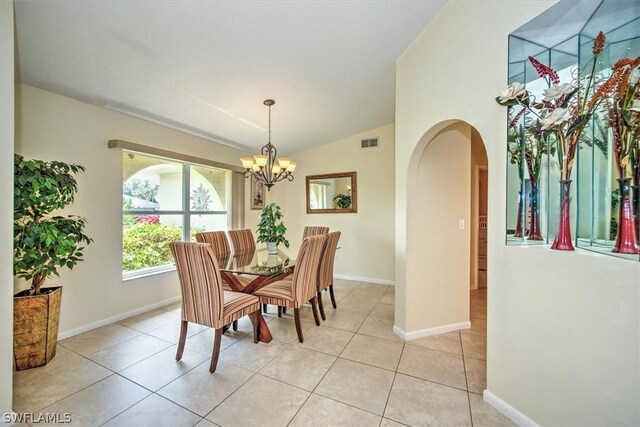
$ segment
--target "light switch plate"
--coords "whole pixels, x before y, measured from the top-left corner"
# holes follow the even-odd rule
[[[465,226],[465,222],[464,219],[460,219],[459,222],[459,228],[460,230],[464,230]]]

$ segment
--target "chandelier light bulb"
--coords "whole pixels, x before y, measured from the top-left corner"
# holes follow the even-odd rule
[[[240,159],[242,163],[244,168],[248,170],[253,168],[254,162],[255,162],[253,157],[245,157]]]
[[[268,156],[264,155],[256,155],[255,157],[254,155],[255,163],[261,168],[262,168],[267,164],[268,160]]]
[[[287,168],[291,162],[291,159],[283,157],[278,159],[280,167],[280,168],[284,169],[288,169]]]

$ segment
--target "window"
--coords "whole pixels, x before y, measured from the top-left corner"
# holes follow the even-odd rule
[[[231,172],[227,170],[191,164],[163,158],[123,151],[123,278],[129,278],[173,269],[173,260],[169,245],[173,241],[195,240],[195,233],[205,231],[228,230],[230,217],[229,211],[231,188]]]

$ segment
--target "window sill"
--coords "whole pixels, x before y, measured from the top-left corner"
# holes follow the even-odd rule
[[[122,279],[123,282],[131,281],[164,273],[176,271],[175,265],[166,265],[168,266],[163,266],[145,269],[138,270],[129,272],[123,272]]]

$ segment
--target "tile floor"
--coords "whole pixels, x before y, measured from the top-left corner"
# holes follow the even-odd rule
[[[481,400],[486,376],[486,290],[471,291],[471,329],[405,342],[392,333],[394,287],[338,280],[335,285],[338,310],[332,310],[326,295],[327,321],[316,327],[309,308],[303,308],[304,344],[297,343],[293,319],[290,313],[280,319],[272,311],[266,318],[275,340],[268,344],[253,344],[249,319],[241,320],[239,331],[225,333],[217,372],[211,375],[208,371],[214,331],[195,325],[190,326],[185,353],[180,363],[174,360],[179,330],[180,304],[174,304],[61,341],[55,359],[46,367],[14,373],[14,402],[16,412],[43,413],[70,413],[75,426],[303,426],[310,425],[345,426],[448,425],[457,426],[505,426],[514,424]]]

